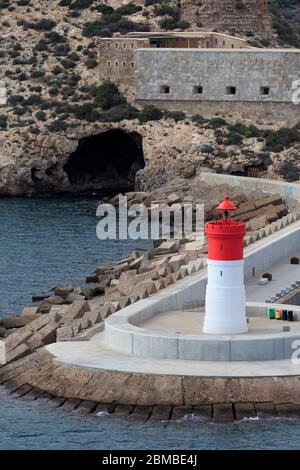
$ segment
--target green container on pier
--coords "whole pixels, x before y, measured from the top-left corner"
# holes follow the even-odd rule
[[[270,320],[274,320],[275,318],[275,310],[274,308],[270,308],[269,311],[268,315]]]

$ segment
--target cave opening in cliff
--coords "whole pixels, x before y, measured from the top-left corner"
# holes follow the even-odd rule
[[[75,152],[71,154],[64,168],[74,192],[107,192],[111,193],[119,191],[129,191],[134,189],[136,172],[145,167],[143,148],[142,136],[136,132],[127,132],[117,129],[112,129],[96,135],[81,139]]]

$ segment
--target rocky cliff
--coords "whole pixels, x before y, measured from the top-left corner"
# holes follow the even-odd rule
[[[6,105],[0,104],[0,195],[11,195],[60,192],[78,192],[127,189],[132,187],[136,172],[146,164],[145,177],[158,165],[180,160],[180,166],[187,165],[191,154],[201,166],[202,162],[220,171],[231,171],[237,163],[238,169],[253,165],[264,166],[255,151],[250,155],[243,154],[240,139],[234,141],[231,153],[225,155],[221,137],[216,135],[210,136],[202,122],[180,121],[174,128],[174,121],[151,115],[137,119],[137,112],[113,86],[101,87],[98,78],[98,37],[138,30],[153,29],[216,29],[245,34],[250,31],[259,40],[269,34],[268,16],[265,1],[177,1],[157,2],[137,0],[133,3],[119,0],[104,1],[92,0],[56,0],[51,3],[45,0],[0,0],[0,63],[1,67],[0,88],[6,91],[8,98]],[[98,147],[104,158],[104,165],[97,164],[93,158]],[[114,141],[114,156],[110,162],[108,150]],[[92,141],[87,141],[86,137],[104,134]],[[83,162],[85,152],[91,153],[91,158]],[[119,134],[105,134],[109,130],[119,130]],[[210,146],[210,152],[202,151],[202,146]],[[278,175],[283,174],[276,166]],[[178,131],[178,138],[174,131],[175,127]],[[291,142],[298,141],[297,135]]]

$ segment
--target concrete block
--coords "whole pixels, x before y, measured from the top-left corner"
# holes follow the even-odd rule
[[[110,328],[105,331],[105,335],[109,344],[114,345],[114,348],[127,354],[133,355],[133,334],[130,332],[116,327],[114,328]]]
[[[188,265],[187,267],[187,265],[183,265],[180,269],[179,273],[180,272],[182,276],[183,277],[187,277],[185,276],[189,275]]]
[[[194,340],[190,338],[186,339],[179,335],[178,342],[178,355],[179,359],[185,360],[208,361],[222,361],[226,362],[230,361],[230,341],[214,340],[206,340],[208,341],[197,339]]]
[[[105,403],[100,403],[96,408],[94,412],[93,411],[93,415],[98,416],[107,415],[113,413],[113,412],[116,407],[116,405],[115,404]]]
[[[30,313],[32,314],[27,313],[26,315],[17,315],[9,316],[3,319],[2,322],[3,327],[7,329],[16,328],[20,328],[25,326],[33,321],[38,318],[42,314],[38,313]]]
[[[8,363],[16,360],[25,356],[31,352],[31,350],[25,343],[21,344],[11,351],[6,353],[6,362]]]
[[[277,413],[280,418],[300,418],[300,405],[288,404],[277,404],[275,405],[276,411]]]
[[[97,406],[97,403],[92,401],[83,401],[75,411],[75,414],[82,415],[80,416],[85,416],[94,411]]]
[[[114,270],[114,274],[116,278],[119,278],[121,274],[122,273],[130,269],[128,262],[126,262],[119,265],[115,266]]]
[[[256,412],[253,403],[236,403],[235,406],[235,412],[236,418],[238,421],[242,421],[244,419],[248,419],[256,417]]]
[[[23,343],[29,338],[32,336],[32,331],[28,328],[24,329],[22,329],[22,332],[18,332],[10,334],[5,340],[6,350],[7,353],[13,350]]]
[[[147,421],[152,412],[152,406],[145,406],[139,405],[135,407],[134,408],[130,416],[129,415],[129,420],[132,421],[143,422]]]
[[[140,268],[142,263],[145,258],[145,256],[143,255],[141,256],[130,263],[130,269],[138,269]]]
[[[85,312],[89,311],[90,309],[88,302],[84,300],[79,300],[77,301],[76,301],[72,304],[69,307],[62,316],[64,323],[72,322],[71,321],[78,318],[82,318]]]
[[[275,408],[273,403],[269,402],[271,403],[255,403],[255,408],[257,415],[257,417],[261,419],[272,418],[277,417],[277,412]]]
[[[93,326],[98,323],[102,321],[103,321],[102,316],[100,312],[99,308],[96,308],[90,312],[87,312],[85,313],[83,318],[87,318],[91,323]]]
[[[149,334],[145,335],[140,334],[138,335],[133,335],[133,354],[138,356],[159,358],[166,359],[177,359],[178,355],[177,350],[177,337],[169,337],[157,336]]]
[[[119,416],[124,417],[129,416],[132,412],[134,407],[131,405],[120,404],[115,408],[114,413],[115,414]]]
[[[273,360],[274,356],[274,352],[273,339],[253,340],[254,339],[240,340],[235,340],[235,339],[231,341],[231,361],[254,361],[269,360]]]
[[[169,205],[176,204],[178,204],[182,202],[182,198],[175,193],[173,193],[167,196],[167,201]]]
[[[249,223],[249,227],[251,231],[255,231],[260,229],[266,226],[266,220],[265,216],[259,216],[252,219],[250,219]]]
[[[163,421],[167,421],[170,419],[172,411],[172,407],[170,406],[166,406],[162,405],[160,406],[154,406],[152,411],[152,415],[151,415],[149,420],[152,421],[159,422]]]
[[[179,271],[180,267],[186,264],[186,261],[184,256],[182,255],[177,255],[170,258],[169,264],[172,269],[173,272],[175,272]]]
[[[171,420],[174,421],[178,421],[192,416],[193,410],[192,406],[175,406],[172,411]]]
[[[274,351],[274,360],[283,360],[285,357],[285,345],[284,338],[275,338],[273,339]]]
[[[66,326],[59,328],[56,333],[57,335],[57,342],[68,341],[72,340],[74,337],[74,331],[72,326]]]
[[[31,315],[37,313],[38,308],[37,306],[35,307],[26,307],[22,310],[21,315],[27,316],[25,315]]]
[[[284,358],[287,359],[291,360],[294,352],[295,352],[295,349],[293,349],[293,345],[295,341],[296,340],[300,341],[300,336],[297,338],[284,338]]]
[[[226,403],[224,404],[217,404],[213,405],[213,421],[217,423],[224,423],[232,422],[234,419],[233,411],[233,407],[231,403]]]
[[[0,339],[0,365],[4,365],[6,362],[6,350],[4,341],[1,341]]]
[[[130,299],[129,297],[125,296],[121,297],[120,297],[118,301],[119,303],[120,309],[122,309],[130,305],[131,304]]]

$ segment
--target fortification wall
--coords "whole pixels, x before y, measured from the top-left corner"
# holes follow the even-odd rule
[[[256,49],[224,50],[204,50],[140,49],[134,52],[135,72],[135,92],[137,101],[141,103],[151,103],[169,109],[175,110],[179,109],[191,114],[204,113],[237,113],[260,118],[266,117],[283,118],[290,120],[299,118],[299,106],[292,104],[293,82],[299,78],[300,62],[300,50],[260,50]]]
[[[119,85],[127,87],[134,87],[134,51],[139,48],[147,48],[151,47],[179,49],[188,48],[245,48],[250,47],[246,40],[227,35],[210,32],[204,33],[153,33],[148,36],[142,37],[133,34],[126,37],[112,38],[102,38],[98,40],[99,48],[98,66],[100,80],[110,80]]]
[[[99,77],[100,81],[106,80],[110,80],[117,84],[122,84],[123,86],[132,87],[134,80],[134,49],[149,47],[149,43],[147,39],[125,38],[115,38],[113,39],[104,39],[99,41]]]

